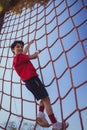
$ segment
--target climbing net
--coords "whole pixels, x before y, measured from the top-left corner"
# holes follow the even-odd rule
[[[39,102],[36,101],[33,96],[26,88],[24,84],[20,79],[16,73],[12,68],[12,63],[13,55],[10,48],[11,43],[15,40],[23,40],[26,46],[27,42],[35,38],[35,42],[32,44],[30,49],[31,53],[35,52],[37,49],[41,49],[38,59],[31,61],[37,70],[39,76],[44,83],[49,94],[52,106],[55,114],[58,120],[67,120],[70,125],[68,129],[71,130],[71,129],[86,130],[87,128],[87,123],[86,119],[87,111],[87,100],[86,102],[87,96],[86,92],[87,90],[87,74],[86,70],[87,64],[87,2],[84,0],[75,0],[71,1],[67,0],[52,0],[45,6],[41,6],[37,4],[31,9],[24,9],[21,14],[16,15],[11,12],[5,15],[4,19],[4,23],[1,30],[0,37],[0,130],[8,130],[12,128],[19,130],[29,129],[29,128],[37,130],[43,128],[39,128],[36,123],[36,117],[38,110],[38,106]],[[47,128],[50,129],[52,128]]]

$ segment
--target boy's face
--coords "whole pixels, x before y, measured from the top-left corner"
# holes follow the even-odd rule
[[[15,54],[16,55],[23,53],[23,48],[22,44],[18,43],[17,43],[13,50],[13,51]]]

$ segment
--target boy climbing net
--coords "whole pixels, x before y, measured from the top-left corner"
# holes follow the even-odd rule
[[[13,62],[13,66],[15,70],[20,77],[23,82],[25,82],[25,85],[29,91],[31,91],[34,96],[37,100],[40,100],[39,108],[39,112],[36,118],[37,123],[41,126],[44,127],[50,127],[49,123],[48,122],[45,117],[44,110],[45,108],[46,110],[46,112],[52,124],[52,130],[62,130],[67,128],[68,127],[68,123],[63,122],[63,123],[56,120],[55,116],[52,109],[49,97],[47,90],[46,90],[44,85],[39,78],[35,68],[34,67],[30,60],[35,59],[37,58],[39,53],[40,53],[40,50],[36,51],[34,54],[30,55],[30,52],[28,55],[27,52],[29,51],[30,45],[35,41],[33,40],[29,42],[27,46],[23,49],[24,45],[24,42],[22,41],[14,41],[11,46],[11,49],[14,54]]]

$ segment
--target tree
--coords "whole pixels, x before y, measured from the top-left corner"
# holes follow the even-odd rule
[[[21,127],[20,130],[34,130],[34,124],[32,123],[23,122]],[[16,122],[14,121],[10,121],[7,126],[6,129],[7,130],[19,130]],[[36,130],[44,130],[44,128],[43,128],[38,125],[37,124]],[[2,123],[3,127],[5,127],[5,124],[7,123]],[[50,129],[49,128],[49,130],[50,130]]]

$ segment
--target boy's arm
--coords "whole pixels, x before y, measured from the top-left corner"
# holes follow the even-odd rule
[[[37,50],[34,54],[30,55],[29,54],[29,59],[36,59],[37,58],[39,53],[40,53],[40,50]]]
[[[24,47],[23,54],[26,54],[29,50],[30,46],[34,41],[35,40],[31,40],[25,48]]]

